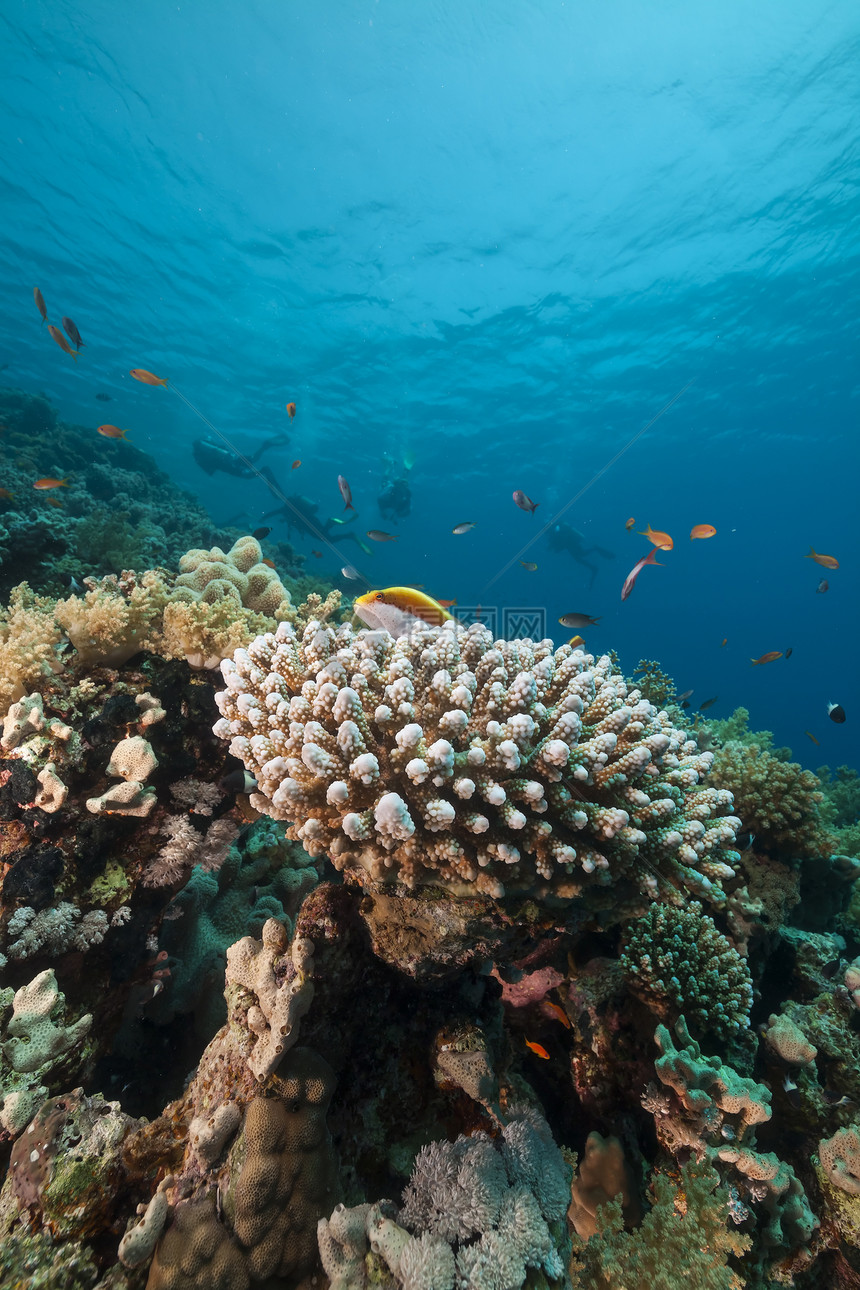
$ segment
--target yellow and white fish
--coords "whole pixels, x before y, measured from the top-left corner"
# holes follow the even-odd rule
[[[385,630],[395,637],[408,633],[416,624],[416,620],[433,625],[440,625],[454,616],[447,610],[455,601],[439,601],[413,588],[400,586],[377,590],[371,590],[354,600],[354,611],[364,624],[373,630]]]

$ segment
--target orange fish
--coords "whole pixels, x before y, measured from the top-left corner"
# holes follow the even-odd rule
[[[751,659],[751,663],[754,665],[762,665],[776,660],[783,657],[783,651],[771,651],[764,654],[757,659]]]
[[[546,1060],[550,1060],[550,1055],[546,1049],[542,1045],[526,1039],[525,1043],[527,1047],[538,1056]]]
[[[47,321],[47,308],[42,293],[38,288],[34,288],[33,292],[35,303],[43,321]]]
[[[544,999],[542,1006],[544,1010],[549,1010],[567,1029],[571,1029],[571,1022],[563,1008],[557,1003]]]
[[[131,369],[130,374],[135,379],[143,383],[150,385],[160,385],[167,387],[168,383],[167,378],[161,378],[144,369]]]
[[[652,530],[650,525],[646,525],[646,530],[639,534],[647,537],[659,550],[669,550],[673,549],[673,539],[666,532]]]
[[[295,402],[288,402],[286,405],[286,410],[290,420],[294,418],[296,414],[296,406]]]
[[[635,523],[635,517],[630,516],[625,523],[625,527],[627,531],[630,531],[633,527]]]
[[[317,550],[312,550],[310,554],[316,558],[322,558],[322,552]]]
[[[14,500],[14,495],[12,492],[5,488],[0,487],[0,499],[5,500]]]
[[[721,648],[726,646],[727,644],[727,638],[723,638],[721,642]]]
[[[828,569],[835,569],[839,568],[839,563],[837,559],[830,555],[816,553],[810,545],[809,553],[803,558],[808,558],[812,559],[819,565]]]
[[[127,437],[128,431],[109,424],[105,424],[97,428],[97,432],[103,436],[112,439],[121,439],[127,441]]]
[[[63,503],[59,499],[51,497],[45,499],[47,504],[57,508],[63,508]]]
[[[691,530],[690,535],[690,539],[704,539],[712,537],[716,534],[716,530],[714,526],[707,524],[700,524],[694,526]]]
[[[819,746],[820,742],[818,739],[807,730],[806,729],[805,733],[816,746]]]
[[[55,325],[48,323],[48,331],[59,347],[66,353],[72,356],[76,362],[78,356],[77,351],[72,348],[61,331]]]
[[[64,486],[68,486],[67,478],[59,479],[51,477],[45,477],[34,482],[33,487],[38,490],[48,490]]]
[[[292,464],[291,469],[295,470],[300,467],[302,463],[301,459],[296,459]]]
[[[275,563],[269,558],[263,558],[261,563],[274,570],[276,567]]]

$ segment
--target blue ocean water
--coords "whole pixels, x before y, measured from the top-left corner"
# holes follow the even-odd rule
[[[216,0],[119,6],[114,0],[6,0],[0,11],[0,192],[0,380],[31,392],[44,391],[67,420],[96,425],[106,418],[96,392],[111,394],[110,416],[222,522],[242,509],[251,528],[274,503],[265,483],[202,473],[191,446],[207,430],[173,391],[139,385],[127,373],[138,366],[166,376],[246,456],[279,431],[290,439],[261,458],[284,486],[341,515],[338,473],[350,480],[359,530],[387,528],[398,538],[365,554],[350,542],[309,564],[333,577],[343,562],[357,564],[364,588],[411,582],[506,623],[532,618],[562,642],[558,616],[573,610],[601,618],[586,634],[589,650],[617,649],[628,673],[640,657],[656,659],[698,702],[719,695],[711,715],[724,716],[741,703],[806,765],[858,763],[858,336],[860,13],[852,0],[598,5],[524,0],[332,0],[328,5]],[[76,322],[87,345],[76,365],[51,342],[32,303],[33,286]],[[623,578],[648,548],[644,525],[672,533],[675,544],[621,602]],[[594,573],[550,545],[552,523],[571,524],[597,554]],[[406,472],[412,512],[393,524],[375,504],[387,478]],[[804,558],[811,546],[840,560],[833,573]],[[755,669],[749,659],[791,647],[792,656]],[[533,515],[513,505],[515,488],[540,504]],[[714,524],[714,539],[690,542],[691,526]],[[846,707],[844,726],[827,720],[829,699]]]

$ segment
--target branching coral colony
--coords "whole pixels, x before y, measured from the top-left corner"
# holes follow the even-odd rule
[[[733,876],[735,828],[730,792],[701,786],[713,758],[624,681],[605,657],[599,660],[566,646],[554,651],[552,642],[497,642],[483,626],[422,628],[396,641],[386,634],[308,624],[300,639],[286,623],[222,664],[227,688],[216,696],[223,718],[214,728],[258,780],[253,805],[287,824],[287,831],[313,855],[328,853],[340,870],[365,871],[374,881],[396,878],[409,886],[434,881],[500,898],[508,889],[577,896],[588,883],[607,885],[628,877],[645,891],[669,888],[723,905],[722,882]]]
[[[0,1197],[0,1285],[29,1285],[56,1265],[55,1285],[101,1290],[294,1290],[326,1275],[334,1290],[655,1290],[860,1284],[860,942],[852,893],[858,862],[829,852],[814,779],[779,761],[780,812],[761,847],[735,850],[740,800],[771,822],[760,766],[716,735],[716,759],[680,711],[655,706],[673,692],[627,683],[612,660],[544,642],[494,640],[482,626],[423,626],[399,639],[326,621],[338,596],[296,608],[250,538],[228,550],[189,551],[178,577],[127,574],[57,604],[22,590],[0,629],[0,645],[18,667],[0,705],[0,954],[7,959],[0,997],[0,1147],[10,1166]],[[158,1091],[134,1107],[126,1094],[128,1057]],[[180,1026],[190,1047],[167,1061]]]

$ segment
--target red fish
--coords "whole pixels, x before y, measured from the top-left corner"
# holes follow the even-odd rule
[[[528,1048],[538,1056],[545,1060],[550,1060],[550,1053],[541,1045],[527,1039],[525,1040],[526,1048]]]
[[[691,529],[690,540],[699,539],[706,539],[716,535],[716,530],[714,526],[707,524],[697,524]]]
[[[754,665],[762,665],[776,660],[783,657],[783,651],[770,651],[755,659],[751,659],[751,663]]]
[[[61,319],[63,328],[71,341],[79,349],[84,347],[84,343],[74,322],[68,317],[65,316]]]
[[[625,527],[627,531],[630,531],[633,527],[635,523],[635,517],[630,516],[625,523]]]
[[[135,379],[143,383],[151,385],[160,385],[167,387],[168,383],[167,378],[161,378],[144,369],[131,369],[130,374]]]
[[[533,501],[521,490],[517,489],[512,494],[515,504],[521,509],[529,513],[533,513],[539,504]]]
[[[302,463],[301,459],[297,459],[292,462],[291,469],[294,470],[300,467]]]
[[[71,347],[59,328],[49,322],[48,327],[48,331],[59,347],[66,353],[72,356],[75,361],[77,360],[77,351]]]
[[[631,593],[638,577],[640,573],[646,564],[656,565],[661,563],[656,560],[656,555],[659,549],[657,546],[653,546],[645,557],[641,558],[628,575],[624,583],[621,594],[621,599],[626,600]]]
[[[288,402],[286,405],[286,410],[290,420],[294,418],[296,414],[296,406],[295,402]]]
[[[59,479],[51,477],[46,477],[35,481],[33,485],[34,489],[39,490],[48,490],[69,485],[67,479]]]
[[[276,569],[276,565],[272,560],[268,558],[261,559],[261,563],[273,570]]]
[[[36,306],[42,318],[43,322],[47,321],[47,308],[42,293],[38,288],[34,288],[33,293]]]
[[[344,510],[355,510],[352,501],[351,489],[347,481],[344,476],[338,474],[338,486],[341,494],[346,504]]]
[[[128,430],[109,424],[105,424],[97,428],[97,432],[104,437],[115,439],[120,439],[127,441]]]

